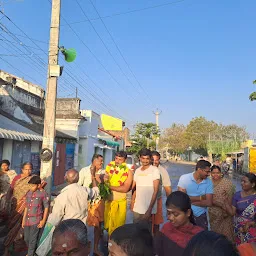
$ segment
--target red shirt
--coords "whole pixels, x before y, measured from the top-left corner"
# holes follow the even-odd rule
[[[43,218],[43,213],[45,208],[49,208],[49,198],[47,194],[44,190],[36,190],[35,192],[29,191],[26,196],[26,201],[27,215],[26,217],[25,226],[30,226],[39,224],[39,223]]]

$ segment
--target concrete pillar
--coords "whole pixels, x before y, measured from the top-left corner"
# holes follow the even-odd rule
[[[75,144],[74,157],[74,168],[77,169],[78,167],[78,163],[79,149],[79,143],[77,143]]]
[[[10,161],[11,163],[12,158],[13,142],[13,140],[6,140],[5,138],[3,148],[3,154],[2,159],[6,159]]]

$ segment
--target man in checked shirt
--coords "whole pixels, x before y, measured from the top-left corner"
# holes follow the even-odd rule
[[[46,222],[48,216],[49,202],[49,198],[47,194],[44,190],[40,190],[41,180],[39,176],[33,176],[28,183],[32,185],[29,191],[26,196],[26,206],[23,217],[22,226],[24,229],[24,239],[28,247],[28,252],[27,256],[33,256],[35,252],[37,245],[39,233],[44,226]]]

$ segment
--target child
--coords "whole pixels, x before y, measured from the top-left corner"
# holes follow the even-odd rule
[[[146,225],[145,228],[143,224],[138,223],[136,224],[126,224],[117,228],[113,232],[110,237],[109,244],[108,242],[109,255],[130,256],[154,256],[153,239],[151,234]]]
[[[26,196],[26,206],[23,217],[22,224],[22,228],[24,228],[24,239],[28,247],[28,252],[27,256],[33,256],[36,250],[39,233],[41,228],[43,228],[46,222],[48,216],[49,202],[49,198],[46,192],[40,189],[41,181],[40,176],[33,176],[28,183],[32,185],[30,189]]]

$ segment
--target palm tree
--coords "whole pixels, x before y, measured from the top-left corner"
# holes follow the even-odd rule
[[[256,92],[254,92],[250,94],[249,98],[251,101],[255,101],[256,99]],[[256,80],[255,81],[254,79],[253,84],[256,84]]]

